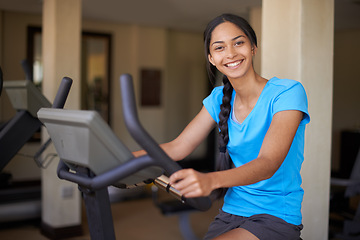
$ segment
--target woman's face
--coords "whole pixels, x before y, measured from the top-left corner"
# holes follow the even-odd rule
[[[234,24],[230,22],[225,22],[220,24],[213,30],[209,47],[210,54],[208,56],[210,63],[214,65],[216,68],[230,79],[234,79],[244,77],[249,71],[253,71],[252,62],[252,58],[256,51],[256,47],[251,45],[251,43],[249,39],[241,29]]]

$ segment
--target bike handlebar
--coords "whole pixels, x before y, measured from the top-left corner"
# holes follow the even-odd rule
[[[126,128],[127,127],[130,134],[149,155],[158,162],[161,167],[170,175],[177,171],[182,169],[179,164],[174,161],[163,151],[159,145],[147,132],[143,127],[139,121],[137,111],[132,78],[130,74],[123,74],[120,78],[121,91],[123,112]],[[211,202],[210,198],[206,197],[200,197],[196,198],[183,198],[184,202],[197,209],[204,211],[208,210],[211,206]]]

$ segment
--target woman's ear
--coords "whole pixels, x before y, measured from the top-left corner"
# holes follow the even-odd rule
[[[215,66],[215,64],[213,59],[211,55],[212,54],[208,54],[208,59],[211,64]]]
[[[257,51],[257,47],[255,46],[253,46],[252,49],[252,55],[255,56]]]

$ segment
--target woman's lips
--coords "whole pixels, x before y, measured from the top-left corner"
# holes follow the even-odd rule
[[[228,67],[232,68],[236,67],[242,63],[244,61],[242,60],[238,61],[237,61],[225,64],[226,67]]]

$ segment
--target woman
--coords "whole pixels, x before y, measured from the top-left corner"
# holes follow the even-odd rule
[[[209,196],[215,189],[227,189],[222,209],[211,225],[204,239],[287,239],[300,239],[301,223],[301,206],[303,191],[300,186],[301,182],[300,170],[303,159],[305,126],[309,121],[306,94],[301,84],[293,80],[274,78],[268,80],[258,75],[254,70],[252,61],[257,51],[256,36],[251,26],[242,18],[228,13],[217,17],[209,23],[204,33],[205,47],[209,76],[214,80],[216,69],[223,74],[223,86],[214,88],[212,92],[203,102],[203,107],[198,114],[174,141],[160,145],[173,160],[181,160],[193,151],[206,137],[214,127],[218,126],[220,133],[220,151],[224,157],[226,150],[231,158],[231,164],[223,157],[223,166],[221,172],[201,173],[189,168],[179,171],[170,176],[170,183],[186,197]]]

